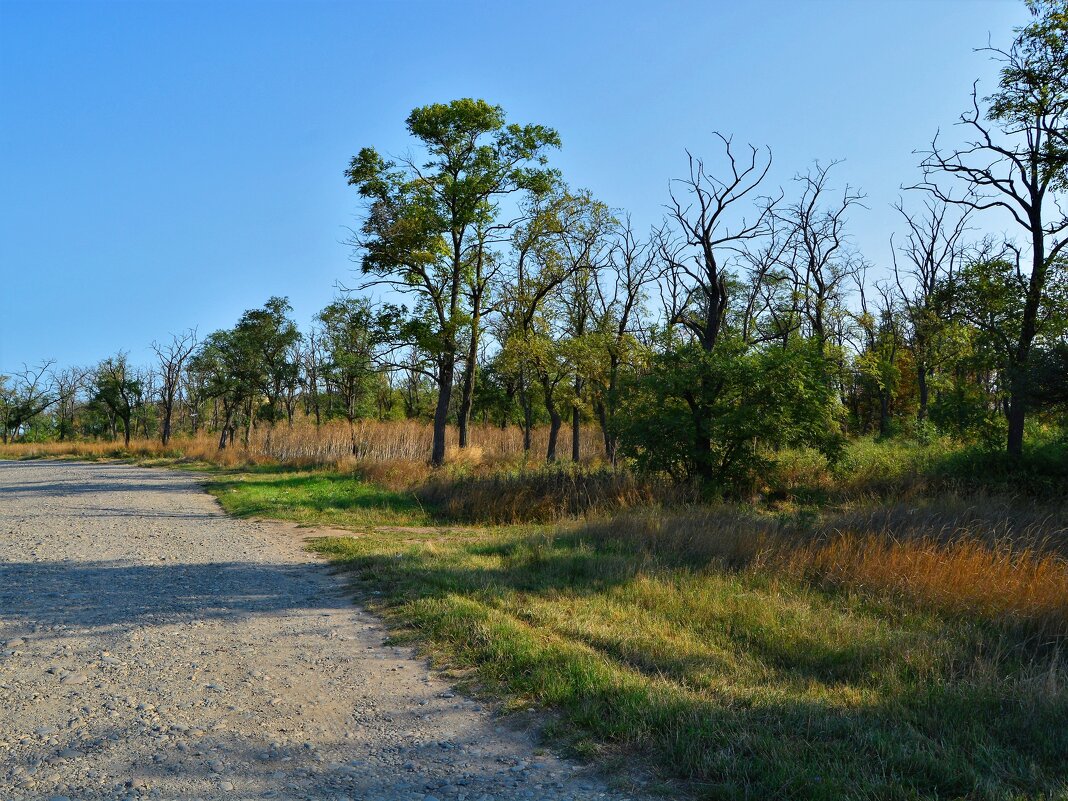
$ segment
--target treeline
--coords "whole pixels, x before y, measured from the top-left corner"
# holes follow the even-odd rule
[[[4,439],[157,436],[211,431],[223,449],[248,440],[254,427],[345,419],[427,419],[434,421],[431,464],[445,462],[448,424],[459,428],[459,448],[469,446],[471,420],[521,426],[528,449],[535,425],[549,426],[546,461],[581,460],[581,429],[598,427],[609,461],[725,485],[747,480],[777,448],[816,447],[833,459],[849,434],[944,434],[1022,454],[1028,422],[1063,431],[1068,398],[1068,218],[1062,205],[1068,193],[1068,16],[1064,1],[1029,3],[1034,17],[1006,50],[992,51],[1001,64],[1000,82],[992,96],[972,96],[972,108],[958,120],[970,139],[954,150],[933,141],[891,241],[892,263],[873,265],[852,245],[848,222],[865,197],[840,179],[838,163],[814,164],[783,188],[770,185],[771,151],[721,138],[715,163],[691,155],[685,176],[672,182],[666,220],[649,232],[637,232],[627,215],[568,185],[550,160],[560,136],[547,126],[508,123],[501,108],[473,98],[416,108],[407,119],[414,155],[392,160],[364,147],[345,172],[365,211],[351,241],[362,282],[331,304],[301,333],[284,297],[244,313],[235,326],[198,339],[194,330],[154,345],[156,364],[135,368],[121,352],[90,368],[56,370],[51,363],[4,378],[0,400]],[[1008,220],[1007,235],[974,239],[974,228]],[[566,420],[572,442],[557,442]]]

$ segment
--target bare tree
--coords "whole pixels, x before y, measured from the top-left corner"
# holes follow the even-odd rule
[[[660,236],[657,248],[664,265],[665,292],[669,326],[684,329],[706,358],[712,354],[721,338],[730,302],[730,263],[755,241],[767,235],[776,206],[781,198],[758,197],[756,193],[768,174],[773,160],[769,149],[765,154],[750,144],[747,157],[739,161],[730,139],[717,134],[724,146],[728,169],[725,178],[720,179],[707,172],[704,162],[689,154],[689,177],[676,182],[682,192],[672,191],[671,214],[680,234],[677,239]],[[712,405],[722,386],[714,371],[702,367],[695,385],[682,392],[693,423],[693,449],[696,473],[704,480],[713,480],[718,468],[712,453]],[[748,217],[739,211],[739,205],[752,200]]]
[[[1008,379],[1009,387],[1007,452],[1015,457],[1022,454],[1027,398],[1027,367],[1039,328],[1039,312],[1050,279],[1068,242],[1068,214],[1062,204],[1068,185],[1068,59],[1064,58],[1068,41],[1068,15],[1062,2],[1031,2],[1034,21],[1020,30],[1009,50],[987,48],[1002,65],[998,91],[986,99],[987,111],[980,110],[977,84],[972,87],[972,108],[961,115],[959,121],[972,137],[960,148],[945,150],[939,145],[937,134],[923,161],[924,181],[918,185],[942,202],[960,205],[971,211],[998,211],[1008,215],[1026,235],[1030,262],[1025,270],[1022,257],[1017,259],[1017,276],[1027,285],[1018,335],[1011,354]],[[958,198],[938,180],[944,177],[963,183],[966,193]]]
[[[17,436],[24,426],[59,400],[58,395],[55,391],[52,370],[55,360],[47,360],[34,367],[30,367],[24,364],[22,370],[14,375],[11,388],[0,407],[3,417],[3,427],[0,433],[5,444],[10,437]]]
[[[659,277],[657,260],[652,238],[643,242],[635,235],[629,216],[619,228],[618,236],[611,250],[607,269],[596,274],[592,300],[594,304],[594,325],[604,339],[604,367],[600,374],[593,405],[602,433],[607,458],[612,464],[616,464],[618,441],[613,425],[620,403],[620,381],[623,367],[633,360],[633,354],[638,345],[637,333],[643,297],[647,287]]]
[[[57,400],[57,418],[59,439],[63,441],[73,434],[79,392],[84,388],[86,380],[91,371],[85,368],[72,367],[59,371],[55,371],[51,374]]]
[[[162,417],[160,431],[161,442],[165,447],[171,439],[172,418],[176,399],[186,363],[198,345],[196,330],[191,329],[179,334],[172,334],[170,341],[165,343],[153,342],[151,346],[158,359],[161,384],[159,388]]]
[[[768,174],[772,161],[770,149],[762,156],[760,150],[750,144],[748,156],[740,163],[730,139],[716,133],[724,146],[730,174],[722,180],[707,173],[704,161],[689,154],[689,177],[675,182],[681,189],[679,193],[672,186],[670,212],[681,235],[676,240],[662,235],[657,247],[664,263],[670,325],[684,327],[706,353],[714,348],[723,326],[729,302],[728,281],[728,262],[742,251],[746,244],[767,234],[776,203],[781,199],[756,198],[755,193]],[[756,215],[748,219],[731,215],[737,205],[748,199],[757,199]]]
[[[808,332],[823,346],[832,338],[835,312],[844,306],[844,294],[848,279],[856,275],[860,264],[849,249],[846,234],[847,215],[852,207],[861,205],[864,195],[846,185],[839,196],[833,197],[829,182],[830,171],[841,162],[833,161],[826,165],[816,163],[812,169],[794,178],[801,187],[801,197],[786,207],[780,218],[790,229],[789,245],[783,249],[784,264],[794,273],[796,284],[801,294],[801,309],[808,326]]]
[[[927,418],[929,398],[929,380],[937,359],[935,338],[949,310],[939,308],[940,288],[951,282],[965,252],[963,237],[967,229],[969,215],[967,211],[957,214],[952,213],[953,205],[934,198],[928,198],[921,213],[908,213],[900,202],[895,206],[905,221],[907,229],[903,242],[896,248],[891,236],[891,248],[895,281],[909,325],[908,336],[915,363],[918,393],[917,419],[921,422]],[[907,265],[899,264],[899,254]]]

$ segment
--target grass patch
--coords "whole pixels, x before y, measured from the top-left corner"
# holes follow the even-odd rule
[[[1036,799],[1068,796],[1068,660],[1063,656],[1066,565],[1059,554],[1064,519],[1035,507],[948,502],[935,508],[889,506],[812,519],[804,515],[780,518],[724,507],[669,514],[653,512],[565,525],[467,529],[461,537],[434,526],[446,519],[405,493],[376,489],[339,473],[265,472],[220,477],[210,485],[229,511],[359,529],[359,538],[320,538],[312,547],[350,571],[356,588],[390,620],[399,638],[422,645],[441,665],[468,669],[478,691],[517,706],[553,710],[552,735],[581,754],[647,765],[677,793],[709,799]]]
[[[412,493],[386,489],[357,480],[350,474],[320,471],[281,471],[276,468],[262,468],[258,470],[219,474],[205,485],[218,499],[227,512],[239,517],[267,517],[291,521],[306,525],[326,525],[351,528],[359,530],[377,525],[404,526],[421,526],[433,523],[433,516]]]
[[[644,551],[627,540],[612,541],[577,528],[550,534],[543,531],[485,532],[481,538],[452,541],[429,535],[400,538],[386,535],[315,541],[314,548],[350,569],[410,640],[427,644],[445,663],[474,668],[485,692],[560,711],[558,735],[585,751],[637,755],[700,798],[895,799],[1060,797],[1068,791],[1068,709],[1064,665],[1057,648],[1036,649],[1024,634],[967,616],[949,615],[843,588],[818,585],[756,568],[686,567]]]

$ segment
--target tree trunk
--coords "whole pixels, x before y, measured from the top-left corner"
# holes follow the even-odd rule
[[[462,397],[458,415],[459,447],[466,448],[469,444],[469,426],[471,410],[473,405],[473,395],[477,374],[477,358],[480,333],[480,316],[476,308],[472,316],[470,345],[467,356],[467,364],[464,374],[462,386]]]
[[[577,376],[574,383],[575,399],[572,410],[572,462],[579,463],[581,456],[581,413],[578,404],[578,398],[582,390],[582,381]]]
[[[521,375],[519,392],[521,405],[523,412],[523,449],[525,454],[529,452],[532,448],[533,410],[529,391],[526,384],[525,377]]]
[[[559,433],[562,423],[562,419],[553,397],[553,387],[546,377],[542,381],[545,393],[545,405],[550,417],[550,426],[546,457],[546,463],[554,463],[557,459],[556,453]]]
[[[1008,419],[1007,451],[1012,458],[1022,457],[1025,425],[1027,378],[1026,373],[1032,346],[1037,330],[1037,318],[1043,290],[1045,286],[1047,269],[1040,206],[1036,216],[1032,213],[1031,223],[1032,239],[1032,268],[1021,323],[1020,335],[1011,368]]]
[[[167,446],[169,442],[171,431],[171,426],[172,408],[170,404],[164,404],[164,411],[161,429],[161,438],[163,446]]]
[[[917,413],[917,418],[918,422],[922,423],[927,419],[928,411],[928,406],[929,390],[927,378],[927,369],[924,362],[917,360],[917,379],[919,399],[919,405]]]
[[[602,433],[606,456],[610,464],[616,465],[616,440],[614,435],[610,431],[608,419],[607,406],[603,401],[596,404],[596,412]]]
[[[445,354],[442,359],[439,369],[439,388],[433,423],[433,441],[431,458],[430,462],[433,467],[439,467],[444,464],[446,455],[446,440],[448,412],[453,388],[455,365],[455,354]]]

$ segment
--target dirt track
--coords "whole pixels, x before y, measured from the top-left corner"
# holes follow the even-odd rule
[[[473,701],[455,695],[406,650],[384,645],[382,626],[347,600],[340,580],[306,551],[291,527],[228,519],[190,474],[110,464],[0,462],[0,799],[260,799],[540,799],[621,797],[572,764],[536,752],[530,736],[504,725]]]

